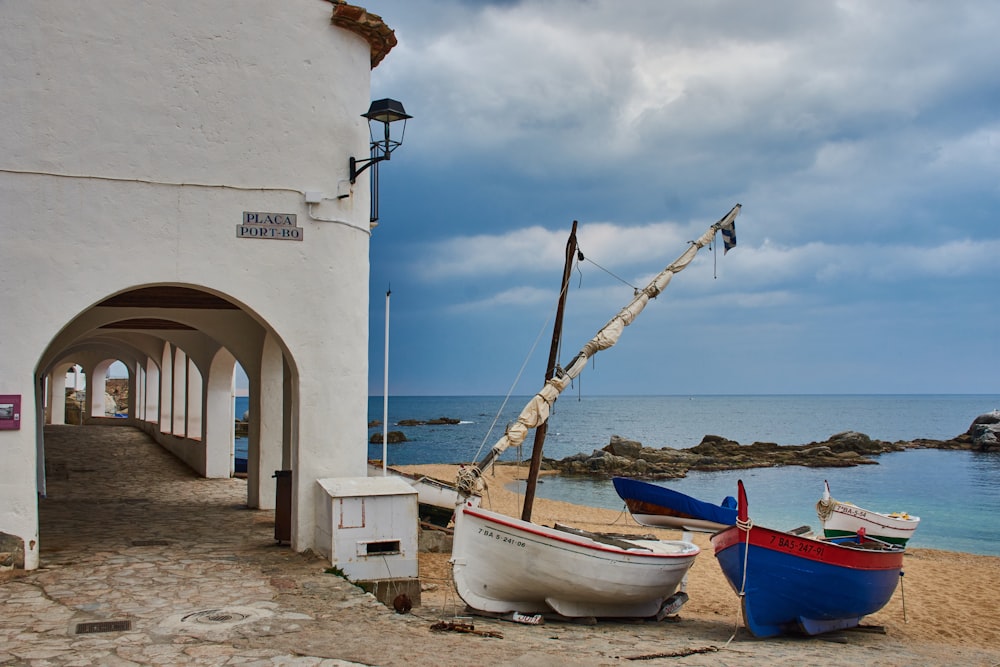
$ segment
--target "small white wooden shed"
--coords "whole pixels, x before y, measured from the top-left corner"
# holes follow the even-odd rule
[[[323,490],[317,497],[316,520],[316,544],[322,554],[351,581],[372,581],[392,579],[416,579],[418,575],[418,503],[416,490],[404,480],[394,476],[329,478],[316,480]]]

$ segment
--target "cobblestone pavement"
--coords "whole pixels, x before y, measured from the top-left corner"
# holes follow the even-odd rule
[[[343,579],[324,572],[329,563],[275,544],[272,512],[246,509],[244,480],[202,480],[137,429],[115,426],[52,426],[45,429],[48,494],[41,502],[41,569],[29,572],[6,572],[0,580],[0,665],[64,666],[87,665],[395,665],[413,667],[428,665],[613,665],[638,660],[677,665],[793,664],[797,666],[840,664],[948,664],[954,655],[933,656],[883,636],[835,633],[823,641],[790,638],[759,643],[742,634],[730,644],[732,620],[681,619],[673,623],[551,623],[530,627],[493,619],[473,618],[477,634],[432,631],[431,624],[462,613],[456,605],[435,609],[419,607],[409,614],[397,614]],[[961,661],[974,665],[978,656],[971,651]]]

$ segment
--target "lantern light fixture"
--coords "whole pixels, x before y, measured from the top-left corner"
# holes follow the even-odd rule
[[[360,160],[351,156],[349,162],[351,184],[356,181],[357,176],[373,165],[385,160],[389,160],[392,152],[402,144],[405,133],[406,120],[413,117],[406,113],[401,102],[388,98],[372,101],[368,112],[361,116],[368,119],[371,140],[370,145],[371,155],[369,159]],[[403,120],[403,126],[398,139],[392,139],[391,134],[391,124]],[[383,127],[382,137],[376,137],[377,123],[381,123]]]

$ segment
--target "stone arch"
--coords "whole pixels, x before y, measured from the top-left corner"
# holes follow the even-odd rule
[[[233,475],[233,390],[235,363],[240,363],[250,381],[252,416],[249,437],[254,464],[248,475],[247,505],[267,509],[275,507],[275,485],[271,480],[274,470],[295,468],[303,458],[298,450],[300,413],[298,367],[281,337],[257,314],[231,298],[198,285],[143,285],[116,293],[80,313],[59,336],[70,341],[68,348],[104,354],[98,362],[84,362],[96,378],[119,357],[130,370],[132,391],[145,397],[141,410],[133,410],[129,422],[139,426],[200,474],[209,477],[224,477]],[[314,486],[307,480],[296,480],[295,495],[310,496]],[[202,308],[171,308],[174,303],[198,302]],[[90,420],[100,419],[99,410],[90,406]],[[309,511],[297,518],[297,522],[308,521]],[[298,515],[298,504],[294,504],[292,513]]]

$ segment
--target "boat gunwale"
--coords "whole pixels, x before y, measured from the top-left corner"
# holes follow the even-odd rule
[[[769,551],[788,555],[833,566],[861,570],[890,570],[902,568],[905,549],[899,545],[880,543],[880,549],[867,549],[817,538],[800,536],[774,529],[754,525],[749,528],[749,546]],[[733,526],[710,537],[716,555],[727,549],[747,544],[748,540],[743,537],[744,530],[737,526]],[[778,538],[784,539],[788,546],[779,547],[780,542]]]
[[[623,549],[610,545],[603,544],[589,538],[579,539],[573,539],[573,533],[564,533],[553,528],[549,528],[503,515],[466,504],[463,509],[464,513],[488,522],[495,523],[514,529],[548,539],[585,548],[591,550],[632,556],[644,558],[667,559],[687,559],[695,557],[700,554],[701,549],[692,542],[685,542],[681,540],[666,540],[666,542],[673,542],[690,545],[691,549],[678,553],[661,553],[645,549],[638,543],[636,551]],[[648,541],[636,539],[637,542]]]
[[[848,518],[875,524],[881,528],[909,532],[915,532],[920,522],[920,517],[905,518],[862,508],[852,504],[837,501],[830,512],[831,516],[835,514]],[[873,519],[872,514],[880,520]]]

